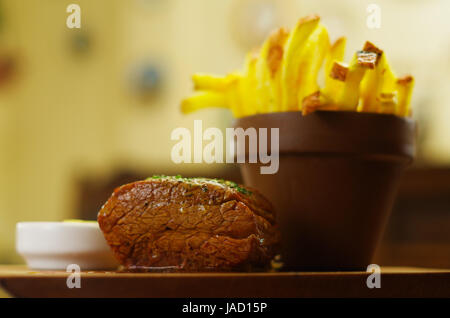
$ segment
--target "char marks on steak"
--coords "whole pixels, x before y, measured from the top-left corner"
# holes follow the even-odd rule
[[[272,205],[257,191],[226,181],[201,178],[153,177],[146,180],[124,185],[117,188],[98,214],[98,220],[101,230],[119,262],[127,268],[137,270],[173,269],[191,271],[216,271],[245,270],[268,267],[275,253],[279,238]]]

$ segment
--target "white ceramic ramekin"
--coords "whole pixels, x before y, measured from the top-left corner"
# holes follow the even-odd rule
[[[21,222],[16,224],[16,250],[26,261],[29,269],[50,270],[66,270],[68,265],[73,264],[77,264],[82,271],[87,270],[109,270],[116,269],[118,265],[96,222]]]

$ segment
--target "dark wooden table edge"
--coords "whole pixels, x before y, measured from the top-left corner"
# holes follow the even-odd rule
[[[280,275],[241,275],[225,274],[213,275],[191,274],[185,275],[181,274],[173,275],[161,274],[139,278],[134,275],[119,275],[113,278],[105,276],[90,276],[86,274],[81,276],[81,288],[68,288],[66,283],[67,277],[61,275],[57,277],[41,276],[13,276],[5,278],[0,275],[0,285],[13,296],[20,297],[78,297],[95,298],[99,297],[130,298],[218,298],[226,297],[241,298],[344,298],[352,297],[363,298],[417,297],[450,298],[450,272],[414,273],[387,273],[381,274],[381,288],[368,288],[366,282],[370,273],[340,273],[336,275],[325,273],[284,273]]]

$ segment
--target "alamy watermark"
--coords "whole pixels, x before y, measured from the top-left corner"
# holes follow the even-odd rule
[[[175,164],[186,163],[245,163],[248,157],[248,163],[261,163],[260,174],[274,174],[278,172],[279,166],[279,128],[270,128],[270,142],[268,139],[268,128],[262,128],[257,129],[252,127],[246,129],[240,128],[226,128],[225,136],[225,140],[222,132],[219,128],[211,127],[203,131],[203,124],[202,120],[194,120],[194,127],[193,136],[188,128],[179,127],[173,130],[171,134],[171,140],[178,141],[172,148],[171,153],[171,159]],[[207,145],[203,145],[205,140]]]
[[[371,289],[376,288],[381,288],[381,269],[379,265],[375,264],[369,264],[366,271],[372,273],[367,278],[366,283],[367,287]]]
[[[71,264],[67,266],[66,271],[66,272],[70,273],[66,281],[66,284],[69,289],[77,288],[81,288],[81,274],[80,276],[81,269],[79,265],[75,264]]]
[[[377,4],[372,3],[367,6],[366,10],[369,15],[368,15],[366,20],[366,24],[369,29],[380,29],[381,27],[381,9],[379,5]]]
[[[76,28],[81,28],[81,9],[79,5],[77,4],[71,4],[67,6],[66,11],[66,12],[71,14],[66,18],[66,26],[71,29]]]

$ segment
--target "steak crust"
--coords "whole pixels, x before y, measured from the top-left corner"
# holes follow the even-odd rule
[[[144,181],[140,181],[124,185],[116,189],[98,213],[98,223],[108,243],[119,262],[129,270],[160,270],[215,271],[249,270],[268,267],[277,249],[279,238],[273,209],[269,201],[256,191],[227,181],[201,178],[161,177],[153,177]]]

